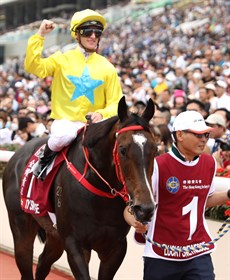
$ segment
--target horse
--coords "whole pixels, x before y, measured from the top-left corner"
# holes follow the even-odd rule
[[[92,249],[97,252],[100,262],[98,273],[98,280],[112,280],[122,263],[127,251],[127,241],[126,237],[130,228],[122,216],[126,205],[130,205],[130,210],[137,220],[143,223],[150,221],[155,209],[155,205],[151,187],[151,178],[153,170],[153,161],[157,151],[157,147],[149,123],[154,114],[154,102],[150,100],[141,116],[129,112],[124,96],[118,103],[118,114],[101,122],[87,125],[70,145],[69,149],[66,155],[67,161],[72,164],[93,187],[93,191],[86,188],[81,179],[77,180],[69,170],[66,161],[62,163],[53,181],[49,196],[49,200],[53,206],[56,217],[56,228],[48,216],[40,217],[23,211],[20,204],[20,185],[23,171],[29,159],[40,146],[47,142],[46,138],[33,139],[29,141],[16,152],[6,166],[3,176],[3,193],[14,243],[15,260],[21,275],[21,280],[41,280],[46,278],[50,271],[52,264],[60,258],[65,249],[69,265],[74,278],[80,280],[90,280],[89,263]],[[34,277],[32,268],[33,264],[33,244],[37,234],[44,243],[44,248],[39,257]],[[42,185],[45,188],[46,179]]]

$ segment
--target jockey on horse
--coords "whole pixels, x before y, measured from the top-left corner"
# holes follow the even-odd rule
[[[86,121],[85,116],[88,115],[93,123],[100,121],[105,118],[111,117],[117,114],[118,102],[122,96],[122,92],[116,69],[107,59],[97,53],[99,45],[100,38],[106,26],[106,20],[102,15],[89,9],[74,13],[70,25],[70,29],[71,35],[78,43],[75,49],[62,53],[59,51],[47,58],[42,58],[42,53],[44,46],[44,36],[52,32],[55,27],[54,22],[49,20],[43,20],[39,28],[38,32],[29,39],[27,49],[25,60],[25,70],[41,78],[49,76],[53,77],[52,83],[51,104],[51,113],[50,117],[54,119],[51,129],[51,133],[45,148],[39,155],[39,159],[33,168],[33,174],[41,180],[45,180],[47,166],[52,162],[57,153],[72,142],[76,138],[78,130],[84,126]]]

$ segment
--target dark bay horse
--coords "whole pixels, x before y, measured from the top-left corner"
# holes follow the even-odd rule
[[[141,117],[128,112],[124,96],[119,102],[118,115],[99,123],[87,125],[85,133],[81,132],[71,145],[66,157],[83,175],[87,160],[89,164],[85,177],[95,188],[108,196],[99,195],[86,189],[69,171],[65,162],[61,166],[52,184],[50,195],[50,200],[55,210],[57,222],[57,228],[53,227],[49,217],[39,217],[23,212],[20,205],[20,184],[23,171],[30,157],[47,139],[42,138],[30,141],[17,151],[8,163],[3,176],[3,191],[14,241],[15,259],[23,280],[41,280],[46,278],[54,262],[59,259],[65,249],[67,254],[68,262],[75,279],[90,280],[88,264],[90,260],[90,255],[92,250],[96,251],[100,260],[100,265],[98,275],[98,280],[111,280],[120,266],[125,256],[127,248],[127,242],[126,237],[130,229],[123,217],[123,213],[126,203],[130,204],[133,213],[139,221],[146,222],[150,220],[154,210],[154,202],[151,190],[151,177],[153,170],[153,161],[157,150],[155,142],[148,123],[154,114],[154,105],[151,99]],[[34,241],[37,234],[42,238],[45,243],[44,249],[40,256],[34,278],[32,270]],[[84,152],[86,147],[88,151],[88,158]]]

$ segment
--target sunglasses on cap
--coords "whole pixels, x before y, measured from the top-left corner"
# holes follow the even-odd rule
[[[200,134],[192,132],[193,131],[183,130],[183,132],[193,134],[196,138],[201,139],[204,137],[207,139],[209,139],[210,135],[210,133],[208,132]]]
[[[89,37],[94,33],[96,38],[100,38],[100,37],[102,34],[102,30],[98,29],[88,28],[86,29],[80,29],[79,32],[81,36],[85,37]]]

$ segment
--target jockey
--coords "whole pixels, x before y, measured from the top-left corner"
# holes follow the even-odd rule
[[[44,151],[39,155],[39,159],[33,167],[33,174],[38,178],[44,181],[46,174],[46,169],[60,150],[71,143],[77,137],[77,131],[85,125],[86,121],[86,114],[90,117],[92,123],[98,122],[103,119],[111,117],[117,114],[118,103],[122,95],[121,85],[115,67],[105,58],[97,53],[101,36],[106,26],[106,20],[100,13],[87,9],[75,13],[72,18],[70,25],[71,36],[76,40],[77,44],[76,48],[63,53],[59,51],[46,58],[42,58],[42,53],[44,46],[44,37],[55,29],[55,22],[44,19],[41,24],[37,33],[29,38],[25,60],[25,70],[41,78],[52,77],[51,108],[51,113],[50,118],[54,119],[51,129],[51,133]]]

